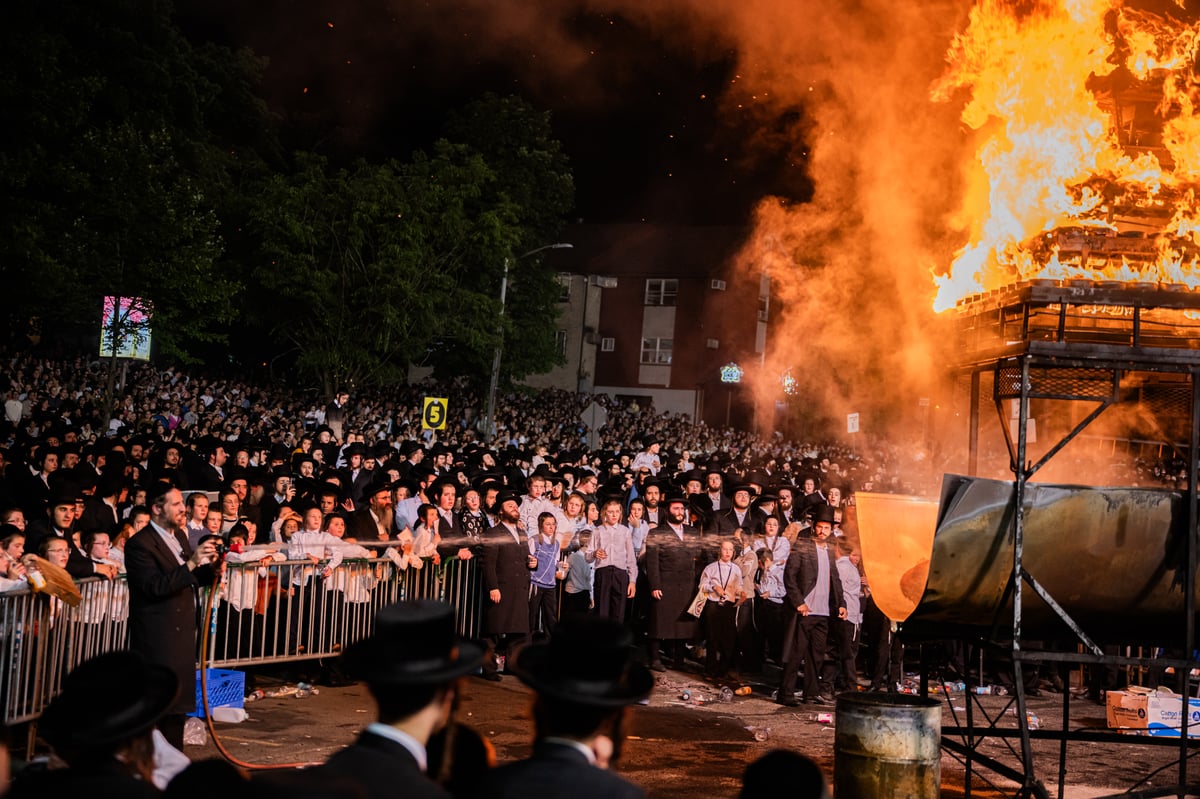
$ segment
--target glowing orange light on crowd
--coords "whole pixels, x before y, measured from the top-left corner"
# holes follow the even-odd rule
[[[1200,27],[1180,5],[1159,4],[1153,12],[1119,0],[1037,0],[1021,3],[981,0],[971,13],[968,29],[957,37],[948,54],[948,69],[932,90],[936,100],[966,99],[961,120],[980,135],[972,177],[960,216],[970,224],[969,239],[946,274],[935,274],[937,311],[948,309],[965,297],[1028,279],[1093,279],[1200,285],[1200,213],[1195,202],[1200,181],[1200,119],[1195,114],[1200,88],[1193,75]],[[1054,231],[1071,231],[1084,246],[1060,251]],[[1106,245],[1122,239],[1141,239],[1141,249]]]

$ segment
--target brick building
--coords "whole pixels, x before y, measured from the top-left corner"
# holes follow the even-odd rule
[[[559,271],[564,289],[557,333],[567,365],[526,380],[528,384],[652,400],[657,410],[688,414],[711,423],[750,427],[753,422],[752,401],[739,386],[721,382],[721,367],[732,363],[747,368],[761,361],[767,343],[770,314],[770,281],[766,275],[733,274],[733,262],[747,231],[732,227],[687,227],[626,224],[622,225],[575,225],[563,231],[561,241],[573,243],[573,249],[550,252],[546,261]]]

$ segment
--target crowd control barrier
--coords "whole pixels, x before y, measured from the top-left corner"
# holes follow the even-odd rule
[[[437,566],[427,558],[420,568],[402,568],[386,557],[343,560],[334,570],[327,570],[325,561],[268,561],[228,564],[220,586],[198,592],[197,630],[211,590],[216,590],[207,627],[207,666],[230,667],[336,657],[344,647],[371,634],[378,609],[407,599],[436,598],[455,607],[459,635],[478,638],[482,630],[478,560],[451,559]],[[101,653],[128,648],[129,592],[123,576],[111,581],[91,577],[78,583],[83,600],[74,608],[53,597],[24,589],[0,593],[0,712],[5,725],[34,720],[61,688],[63,678],[76,665]]]

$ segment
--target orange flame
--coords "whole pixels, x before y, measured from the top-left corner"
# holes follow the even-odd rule
[[[961,213],[970,235],[947,274],[937,275],[936,311],[948,309],[967,296],[1024,280],[1078,278],[1200,285],[1200,214],[1195,190],[1200,184],[1200,118],[1195,115],[1200,92],[1196,63],[1200,27],[1181,7],[1149,12],[1122,0],[981,0],[971,13],[967,30],[956,37],[947,55],[948,69],[932,89],[934,99],[944,101],[966,94],[961,120],[981,137]]]

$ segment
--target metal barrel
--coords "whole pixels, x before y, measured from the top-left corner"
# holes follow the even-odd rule
[[[837,696],[835,728],[834,796],[838,799],[934,799],[940,795],[940,750],[942,711],[941,702],[904,694],[845,693]]]

